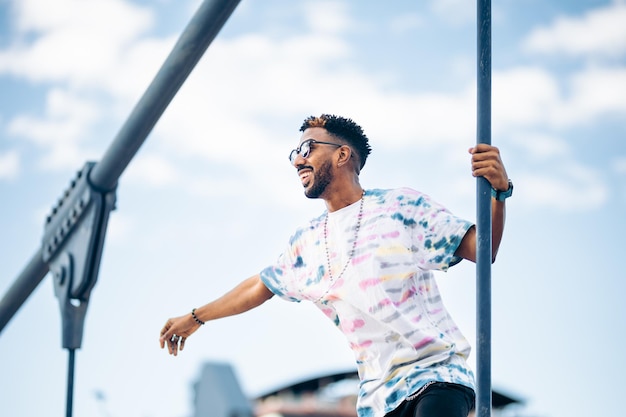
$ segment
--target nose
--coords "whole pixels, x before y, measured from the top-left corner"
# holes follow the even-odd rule
[[[297,153],[295,158],[293,159],[292,164],[295,167],[297,167],[303,164],[305,160],[305,158],[299,153]]]

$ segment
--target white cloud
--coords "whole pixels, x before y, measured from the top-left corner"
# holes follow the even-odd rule
[[[561,128],[578,126],[596,121],[605,116],[626,114],[626,68],[594,67],[587,68],[570,76],[565,76],[558,80],[554,74],[540,67],[519,67],[508,70],[493,72],[492,101],[493,125],[495,131],[512,130],[520,127],[527,128],[534,126]]]
[[[475,141],[476,95],[474,83],[452,93],[401,91],[387,89],[389,82],[352,63],[353,45],[339,35],[353,25],[341,3],[329,3],[335,10],[335,20],[321,23],[319,15],[309,13],[311,31],[289,37],[255,34],[216,39],[164,114],[151,138],[163,155],[152,152],[139,157],[128,167],[127,179],[153,186],[184,185],[185,189],[194,193],[216,192],[227,195],[235,189],[257,190],[259,184],[275,184],[276,199],[285,199],[283,191],[294,184],[285,155],[297,139],[297,127],[305,115],[329,112],[349,116],[361,123],[371,139],[377,140],[379,147],[401,150],[420,147],[423,151],[444,143],[472,145]],[[175,38],[138,38],[149,25],[150,16],[133,7],[116,11],[121,22],[140,17],[133,28],[119,34],[108,48],[106,70],[84,66],[79,76],[72,69],[58,65],[39,77],[55,83],[66,82],[70,87],[58,87],[50,93],[44,116],[19,116],[10,123],[10,133],[30,139],[46,151],[45,166],[55,168],[80,165],[85,158],[86,139],[104,117],[111,118],[112,111],[122,121],[126,110],[138,97],[162,63]],[[620,70],[592,68],[561,81],[540,67],[520,67],[493,73],[493,134],[505,136],[521,131],[540,132],[542,128],[572,126],[612,111],[624,112],[624,73]],[[539,160],[565,155],[568,149],[563,140],[536,132],[527,138],[528,155]],[[228,178],[196,178],[180,161],[186,160],[227,165],[236,174]],[[36,64],[43,68],[29,69],[27,76],[45,71],[39,42],[35,42],[31,49],[20,47],[20,57],[25,68]],[[60,22],[71,17],[54,18],[52,24],[30,23],[22,27],[34,27],[49,35],[66,30]],[[71,23],[75,37],[91,29],[83,25]],[[586,183],[573,174],[561,176],[561,180],[569,178],[577,185]],[[102,94],[112,101],[109,107],[101,109]],[[550,192],[536,195],[545,197],[548,204],[553,204]],[[567,97],[559,90],[562,84],[570,89]],[[58,44],[58,48],[72,47],[72,40],[65,44]],[[601,191],[593,201],[602,201]]]
[[[88,89],[98,91],[105,95],[109,95],[119,102],[120,108],[125,112],[138,101],[154,78],[176,42],[176,36],[162,38],[145,38],[137,39],[127,45],[109,65],[108,71],[98,75],[88,87]]]
[[[532,159],[542,161],[569,156],[570,146],[566,141],[559,137],[545,133],[539,132],[520,132],[512,136],[512,141],[516,146],[525,150],[525,151]]]
[[[395,17],[391,20],[390,25],[391,30],[394,34],[399,35],[404,35],[411,31],[424,25],[424,18],[420,15],[416,13],[406,13]]]
[[[521,172],[516,176],[516,194],[523,205],[538,207],[546,207],[566,212],[591,210],[596,209],[605,204],[609,196],[609,190],[597,171],[572,162],[566,162],[556,168],[557,173],[548,174],[547,171]]]
[[[617,1],[605,7],[589,11],[581,17],[560,17],[553,22],[551,26],[535,29],[525,40],[523,44],[524,49],[530,52],[549,54],[555,53],[578,57],[583,56],[613,58],[622,56],[626,51],[626,3]]]
[[[455,25],[472,23],[476,22],[476,6],[475,2],[460,0],[435,0],[430,3],[431,10],[442,19],[451,24]]]
[[[0,180],[10,180],[14,179],[18,176],[20,169],[20,157],[17,151],[9,151],[4,153],[0,153]]]
[[[594,210],[606,204],[610,196],[609,187],[602,169],[582,164],[575,159],[571,143],[559,136],[541,131],[522,131],[517,132],[510,138],[516,152],[509,152],[512,160],[516,162],[516,168],[513,176],[516,186],[515,193],[519,198],[522,205],[533,208],[552,209],[566,212]],[[523,165],[518,163],[524,161]]]
[[[379,91],[362,101],[355,102],[353,107],[362,111],[363,116],[359,113],[359,119],[370,120],[369,130],[373,136],[384,138],[385,142],[381,145],[394,148],[411,147],[425,147],[447,143],[472,143],[472,139],[475,135],[476,105],[476,98],[473,86],[452,94],[440,93],[425,93],[419,94],[387,93],[383,91]],[[385,109],[385,116],[380,118],[380,109]],[[368,103],[377,103],[373,109]]]
[[[115,210],[110,214],[106,232],[107,244],[114,244],[127,241],[132,236],[135,231],[135,224],[131,218],[132,217],[126,215],[123,210]]]
[[[0,73],[8,73],[20,78],[35,82],[55,84],[57,88],[79,91],[84,95],[88,94],[112,95],[124,100],[126,106],[142,94],[165,59],[175,41],[175,36],[161,39],[144,37],[153,24],[154,17],[151,12],[120,0],[92,0],[88,1],[66,0],[51,2],[43,0],[27,0],[16,3],[16,30],[13,42],[7,49],[0,51]]]
[[[310,34],[284,39],[250,35],[215,42],[178,95],[159,123],[158,136],[170,144],[169,148],[177,154],[201,156],[211,161],[230,161],[257,179],[261,175],[282,176],[269,166],[261,173],[258,169],[259,155],[264,155],[264,160],[269,161],[272,155],[278,155],[277,163],[283,164],[287,148],[295,143],[298,133],[296,129],[304,116],[324,112],[346,115],[362,123],[369,136],[381,138],[380,146],[396,148],[471,140],[474,121],[475,94],[472,86],[456,94],[430,93],[388,92],[378,79],[353,66],[347,57],[352,49],[340,38],[318,33]],[[276,126],[277,120],[282,118],[291,125]],[[306,49],[306,54],[297,53]]]
[[[140,154],[134,158],[132,163],[124,173],[124,180],[130,182],[143,184],[154,187],[159,187],[172,185],[178,182],[180,178],[178,171],[168,159],[156,154]]]
[[[347,9],[347,4],[341,2],[326,0],[316,0],[305,4],[304,15],[310,28],[315,32],[324,33],[341,33],[352,28],[353,24]]]
[[[57,0],[53,3],[42,0],[21,0],[13,4],[17,10],[16,28],[24,32],[53,30],[64,27],[82,27],[93,32],[105,33],[107,29],[111,30],[111,19],[115,19],[122,27],[111,33],[111,41],[115,43],[116,34],[135,32],[137,23],[143,24],[148,15],[145,9],[143,11],[130,3],[119,0]]]
[[[601,68],[593,67],[576,74],[571,78],[571,97],[562,109],[562,113],[557,113],[559,120],[569,125],[592,121],[606,115],[626,114],[626,68],[622,67],[614,68]]]
[[[622,175],[626,175],[626,156],[621,156],[613,159],[611,166],[612,170],[617,174]]]
[[[556,107],[560,106],[561,99],[557,83],[553,76],[542,68],[534,67],[520,67],[502,71],[494,71],[492,78],[492,100],[493,126],[496,131],[506,129],[514,130],[519,126],[535,125],[548,123]]]
[[[46,105],[46,112],[43,118],[25,115],[14,118],[8,125],[8,132],[12,135],[23,138],[38,145],[46,152],[42,161],[42,166],[47,169],[65,168],[69,166],[80,166],[85,159],[86,155],[80,148],[79,143],[85,139],[85,135],[89,128],[98,118],[99,108],[93,100],[85,100],[63,90],[54,89],[48,93]]]
[[[53,81],[79,84],[96,85],[115,68],[111,66],[118,61],[120,53],[124,51],[126,46],[149,28],[152,23],[152,15],[147,11],[120,0],[92,0],[88,1],[72,0],[62,0],[51,2],[44,0],[25,0],[14,3],[15,27],[17,40],[7,50],[0,52],[0,72],[5,72],[34,81]]]
[[[143,92],[164,60],[175,39],[140,39],[141,35],[152,25],[152,12],[119,0],[110,1],[96,0],[87,1],[65,0],[51,3],[39,0],[27,0],[15,3],[15,32],[12,44],[0,52],[0,71],[26,80],[49,84],[43,115],[24,114],[16,116],[7,122],[9,134],[24,138],[44,149],[41,164],[45,169],[61,169],[82,164],[89,152],[88,147],[101,148],[99,133],[101,124],[124,118]]]

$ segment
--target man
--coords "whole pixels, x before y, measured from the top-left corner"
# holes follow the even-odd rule
[[[476,260],[476,234],[474,225],[453,215],[426,195],[407,188],[392,190],[364,190],[359,183],[359,174],[371,150],[368,140],[360,126],[350,119],[325,114],[307,118],[299,130],[303,132],[298,147],[291,152],[290,161],[297,171],[307,197],[324,199],[327,211],[297,230],[276,263],[244,281],[225,295],[187,314],[167,321],[160,334],[160,345],[174,355],[183,350],[186,339],[207,321],[242,313],[260,305],[274,295],[293,301],[309,300],[317,305],[345,335],[355,355],[361,382],[357,410],[360,417],[466,417],[474,403],[474,377],[466,362],[471,348],[444,307],[431,270],[445,270],[463,259]],[[492,243],[494,259],[502,237],[505,214],[505,200],[513,191],[496,147],[482,144],[470,149],[473,176],[484,176],[492,186]]]

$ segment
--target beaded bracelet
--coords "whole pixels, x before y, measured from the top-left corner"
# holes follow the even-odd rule
[[[195,311],[197,309],[193,308],[191,312],[192,317],[198,324],[203,325],[206,323],[202,321],[196,316]]]

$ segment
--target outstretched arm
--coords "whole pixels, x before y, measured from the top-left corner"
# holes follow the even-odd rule
[[[195,315],[198,320],[205,322],[239,314],[255,308],[273,296],[272,292],[268,289],[257,274],[247,279],[219,298],[203,306],[195,309]],[[182,316],[168,319],[161,331],[159,341],[162,349],[167,344],[169,353],[175,356],[184,349],[186,339],[202,325],[189,313]]]
[[[472,154],[472,173],[475,178],[481,176],[487,179],[493,188],[500,191],[506,191],[509,186],[507,173],[500,157],[500,153],[498,148],[487,144],[480,144],[468,151]],[[491,202],[492,224],[492,262],[494,262],[502,239],[506,214],[505,202],[492,198]],[[476,230],[473,226],[465,235],[455,253],[458,256],[476,262]]]

